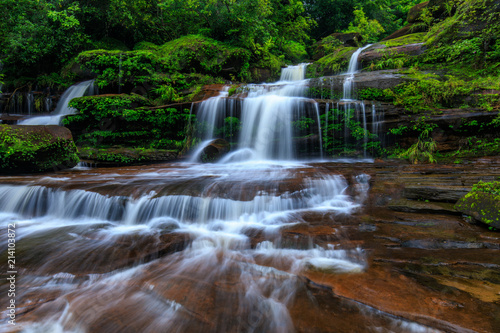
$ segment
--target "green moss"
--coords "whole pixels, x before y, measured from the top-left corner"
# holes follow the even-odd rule
[[[323,57],[311,65],[307,67],[307,77],[318,77],[333,74],[337,74],[347,69],[350,58],[357,48],[351,47],[343,47],[343,46],[333,49],[332,53],[331,53]]]
[[[424,41],[424,37],[425,37],[427,33],[415,33],[407,35],[406,35],[396,38],[384,41],[379,42],[388,47],[394,47],[411,44],[419,43],[423,43]]]
[[[493,110],[496,105],[500,104],[500,96],[497,94],[484,95],[474,93],[498,88],[499,80],[495,77],[483,77],[472,79],[464,79],[451,75],[440,77],[434,74],[421,72],[414,69],[406,72],[408,77],[413,81],[404,83],[396,87],[385,91],[386,95],[392,97],[395,105],[400,105],[405,107],[408,111],[415,112],[443,108],[456,108],[464,104],[467,99],[468,107],[476,107],[483,108],[487,111]]]
[[[469,0],[458,3],[455,14],[434,25],[424,39],[429,50],[422,56],[422,61],[426,63],[446,63],[450,65],[458,65],[462,68],[467,67],[474,69],[482,69],[485,74],[499,73],[500,69],[499,63],[500,55],[498,44],[498,36],[500,36],[500,4],[494,0]]]
[[[32,130],[20,127],[13,127],[6,125],[0,125],[0,171],[7,173],[34,172],[54,171],[75,166],[79,160],[76,154],[76,147],[73,140],[55,136],[48,132],[38,128]]]
[[[476,220],[486,224],[494,228],[500,228],[500,182],[496,181],[492,182],[481,182],[473,186],[472,190],[457,202],[455,206],[456,210],[472,217]]]

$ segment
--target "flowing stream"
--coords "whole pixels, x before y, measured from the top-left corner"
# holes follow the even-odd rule
[[[315,221],[333,221],[346,219],[361,210],[368,193],[370,177],[362,172],[344,176],[330,163],[310,163],[296,159],[292,122],[307,114],[319,120],[318,108],[313,101],[303,96],[306,82],[303,75],[306,64],[284,69],[281,80],[273,84],[248,86],[246,97],[241,100],[227,98],[227,91],[203,103],[198,110],[198,118],[207,124],[203,137],[206,142],[214,137],[218,121],[238,112],[242,114],[242,129],[237,149],[219,163],[206,164],[190,163],[103,169],[77,169],[46,175],[3,178],[0,184],[0,222],[4,228],[9,224],[16,226],[17,284],[16,301],[18,320],[16,327],[8,326],[7,310],[3,314],[0,330],[7,332],[183,332],[266,332],[326,331],[349,332],[355,326],[366,332],[437,332],[424,326],[375,310],[365,305],[325,296],[304,277],[306,273],[333,275],[342,274],[357,274],[367,269],[367,258],[361,246],[346,243],[341,227],[326,227],[329,231],[321,238],[310,237]],[[86,81],[68,90],[60,104],[86,91],[93,82]],[[339,324],[314,328],[315,321],[324,323],[327,317]],[[334,306],[335,317],[320,315],[330,306]],[[64,106],[56,111],[55,119],[71,111]],[[5,254],[6,234],[1,233],[1,247]]]
[[[69,107],[69,102],[74,98],[81,97],[85,95],[94,95],[94,80],[88,80],[76,84],[70,87],[62,94],[60,99],[55,109],[51,115],[30,117],[30,118],[23,120],[18,123],[20,125],[59,125],[61,121],[61,118],[67,115],[73,114],[76,110]],[[28,109],[31,110],[31,107]]]

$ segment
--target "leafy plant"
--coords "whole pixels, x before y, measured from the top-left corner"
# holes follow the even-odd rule
[[[424,130],[419,136],[416,143],[414,144],[404,152],[400,153],[398,157],[408,159],[411,163],[416,164],[419,162],[424,162],[435,163],[436,159],[434,155],[437,145],[435,141],[429,134],[429,130]]]

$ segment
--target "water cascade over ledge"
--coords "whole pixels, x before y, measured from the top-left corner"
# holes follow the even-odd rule
[[[60,99],[55,109],[51,115],[45,116],[39,116],[31,117],[27,119],[23,120],[18,123],[20,125],[60,125],[61,118],[67,115],[73,114],[76,110],[69,107],[69,102],[74,98],[81,97],[86,94],[91,95],[95,94],[94,80],[88,80],[76,84],[70,87],[62,94]]]
[[[369,257],[364,250],[362,241],[351,242],[342,223],[358,226],[355,217],[362,211],[369,194],[371,176],[351,167],[340,171],[334,163],[301,160],[297,150],[311,147],[317,151],[313,157],[322,158],[322,139],[330,134],[322,131],[321,118],[317,101],[306,97],[307,82],[304,78],[306,64],[284,68],[280,81],[272,84],[247,85],[232,97],[226,88],[219,95],[201,103],[196,111],[201,143],[190,162],[106,169],[80,169],[14,178],[0,178],[0,225],[15,225],[17,264],[17,291],[18,325],[13,328],[8,325],[8,313],[4,311],[0,324],[1,331],[46,332],[304,332],[440,332],[415,321],[378,310],[370,305],[346,299],[318,283],[313,277],[355,276],[367,271]],[[204,145],[222,135],[237,146],[217,163],[197,163],[202,157]],[[65,99],[84,94],[92,83],[88,81],[80,84]],[[375,111],[363,109],[358,120],[367,131],[366,115]],[[300,143],[313,136],[317,138],[312,145]],[[326,130],[335,123],[329,122],[327,106]],[[0,235],[1,244],[7,244],[5,233]],[[377,124],[372,122],[372,131],[378,131]]]

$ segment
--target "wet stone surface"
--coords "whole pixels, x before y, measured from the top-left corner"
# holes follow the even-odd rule
[[[42,175],[0,177],[0,188],[12,198],[17,195],[18,205],[8,205],[0,193],[1,223],[16,222],[18,229],[17,250],[18,262],[17,327],[8,327],[4,314],[0,326],[7,332],[31,331],[36,327],[45,332],[60,330],[80,332],[156,332],[165,331],[196,332],[494,332],[500,323],[500,234],[470,223],[449,209],[434,210],[427,206],[453,205],[451,195],[433,195],[471,187],[475,181],[500,176],[497,159],[486,163],[434,166],[430,165],[416,166],[386,161],[355,163],[292,163],[285,165],[230,166],[175,164],[136,167],[74,170]],[[435,185],[416,200],[412,189]],[[6,250],[3,246],[1,271],[5,272]],[[49,190],[25,192],[35,186]],[[363,173],[368,183],[356,182]],[[0,292],[7,293],[7,284],[1,284]],[[6,244],[5,235],[1,235],[1,244]],[[84,203],[76,214],[77,203]],[[394,209],[403,206],[416,209]]]

